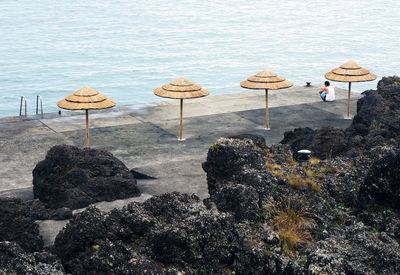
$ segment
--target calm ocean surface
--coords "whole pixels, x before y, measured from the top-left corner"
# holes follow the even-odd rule
[[[239,82],[267,67],[297,85],[304,85],[306,81],[322,83],[326,72],[351,59],[380,76],[400,74],[400,1],[339,0],[331,1],[284,0],[278,1],[196,1],[84,0],[0,0],[0,117],[18,115],[20,96],[24,95],[28,100],[28,114],[34,114],[36,95],[42,95],[45,112],[57,111],[56,102],[83,86],[87,85],[116,100],[118,105],[150,102],[161,99],[152,94],[154,89],[181,76],[201,85],[215,95],[242,92]],[[376,87],[376,81],[352,84],[353,89],[359,92]],[[347,84],[333,83],[337,86],[347,88]]]

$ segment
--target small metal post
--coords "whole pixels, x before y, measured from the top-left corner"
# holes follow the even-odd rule
[[[36,106],[36,114],[38,114],[38,107],[39,95],[37,95]]]

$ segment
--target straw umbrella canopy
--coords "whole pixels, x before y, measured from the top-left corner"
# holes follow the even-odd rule
[[[91,88],[86,86],[85,86],[80,89],[69,95],[64,99],[58,102],[57,106],[64,109],[73,110],[85,110],[86,116],[86,147],[88,148],[90,147],[89,136],[89,128],[88,109],[105,109],[113,107],[117,104],[114,100],[110,99],[106,96]]]
[[[376,80],[377,76],[366,69],[362,67],[352,60],[351,60],[341,65],[340,67],[336,68],[325,74],[325,78],[329,80],[340,82],[349,82],[348,95],[347,114],[346,118],[349,119],[350,117],[350,100],[351,86],[351,82],[362,82]]]
[[[183,77],[180,77],[170,83],[158,88],[154,90],[154,94],[161,97],[168,98],[176,99],[180,99],[180,134],[179,141],[185,140],[182,138],[183,118],[183,100],[186,99],[196,98],[203,97],[209,95],[209,92],[201,87],[199,84],[195,84]]]
[[[265,90],[266,104],[266,129],[269,130],[269,121],[268,98],[268,90],[275,90],[287,88],[293,86],[293,83],[289,82],[282,77],[266,69],[250,77],[246,80],[241,82],[240,85],[241,87],[250,89]]]

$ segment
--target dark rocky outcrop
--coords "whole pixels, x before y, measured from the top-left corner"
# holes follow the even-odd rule
[[[253,255],[251,259],[257,259],[257,263],[252,266],[258,275],[262,273],[255,268],[260,265],[264,266],[263,272],[274,274],[379,274],[383,271],[387,274],[397,274],[400,261],[399,234],[400,215],[395,211],[387,210],[373,197],[368,197],[366,205],[361,204],[363,190],[369,190],[368,194],[378,194],[377,190],[365,189],[370,185],[376,187],[379,181],[383,188],[379,190],[392,196],[397,196],[394,183],[398,181],[398,152],[391,147],[376,147],[360,156],[348,157],[337,157],[328,161],[314,160],[319,163],[304,163],[300,165],[291,158],[292,154],[287,145],[277,145],[262,149],[255,145],[251,137],[242,140],[223,138],[209,149],[207,160],[202,166],[207,173],[207,179],[210,191],[210,198],[204,201],[209,208],[216,207],[219,211],[231,213],[236,220],[237,226],[251,224],[246,234],[251,237],[254,250],[261,248],[266,255]],[[274,223],[276,218],[284,212],[280,206],[275,213],[278,205],[290,205],[292,214],[297,216],[295,209],[303,209],[297,213],[305,213],[303,218],[312,220],[306,232],[310,233],[314,238],[297,251],[299,257],[287,257],[287,252],[282,244],[285,239],[285,231],[280,230]],[[389,206],[393,207],[396,200],[392,199]],[[251,261],[242,259],[249,267]],[[267,240],[275,236],[279,241]],[[312,129],[306,129],[303,133],[308,134]]]
[[[267,201],[276,204],[287,201],[291,196],[293,201],[304,200],[309,202],[309,207],[317,216],[324,212],[322,209],[335,205],[335,201],[331,200],[325,190],[317,194],[308,190],[310,188],[291,189],[289,182],[282,173],[281,177],[275,177],[272,171],[268,171],[266,167],[266,162],[273,160],[277,162],[273,164],[282,168],[281,164],[291,161],[293,162],[291,149],[286,145],[275,145],[270,148],[263,149],[255,145],[252,138],[239,139],[221,138],[219,142],[210,148],[207,157],[207,161],[202,165],[207,174],[207,179],[210,197],[207,201],[213,202],[220,211],[231,212],[235,218],[239,221],[247,220],[252,221],[260,221],[264,220],[265,209]],[[320,196],[326,197],[328,199],[322,202]],[[288,172],[296,168],[292,167],[285,172]],[[324,221],[324,216],[319,218]]]
[[[35,220],[44,220],[48,219],[57,220],[61,220],[70,219],[72,216],[72,210],[69,208],[65,207],[61,207],[57,209],[47,208],[46,207],[39,199],[35,199],[33,200],[28,200],[23,202],[23,206],[26,207],[30,217]]]
[[[12,241],[17,243],[24,249],[31,252],[41,250],[43,247],[43,242],[39,232],[38,226],[35,222],[35,219],[31,215],[30,209],[22,200],[15,198],[0,198],[0,241]]]
[[[361,186],[360,195],[360,203],[364,206],[372,202],[375,202],[381,205],[392,208],[400,209],[400,150],[389,151],[386,155],[380,155],[378,160],[373,164],[364,184]]]
[[[303,149],[308,149],[312,151],[314,156],[324,159],[341,155],[346,155],[351,156],[373,148],[379,145],[389,145],[398,146],[400,139],[400,78],[396,76],[391,77],[383,77],[379,82],[376,90],[369,90],[364,92],[364,97],[360,98],[357,103],[357,113],[354,118],[351,125],[345,130],[329,127],[325,127],[317,130],[313,130],[309,128],[298,128],[293,131],[289,131],[284,134],[284,138],[280,143],[289,144],[294,152]]]
[[[171,193],[152,198],[142,204],[133,203],[120,210],[114,210],[107,216],[102,215],[96,208],[90,208],[75,216],[63,231],[56,237],[55,250],[60,257],[67,271],[77,274],[88,272],[129,274],[132,270],[138,269],[143,273],[145,268],[149,274],[175,274],[175,271],[185,271],[191,273],[199,273],[203,270],[217,273],[233,264],[235,252],[239,246],[239,237],[235,229],[234,219],[228,214],[222,213],[207,209],[196,196],[175,193]]]
[[[208,207],[213,207],[212,202],[217,202],[218,210],[225,212],[231,212],[237,221],[241,221],[246,220],[257,221],[261,219],[263,214],[263,210],[258,203],[260,202],[259,195],[255,188],[241,184],[227,183],[217,192],[212,196],[212,200],[208,199],[207,198],[205,202]]]
[[[62,266],[58,258],[50,253],[45,251],[32,253],[29,253],[23,250],[17,243],[13,242],[4,241],[0,241],[0,274],[15,274],[50,275],[58,275],[65,274]]]
[[[208,188],[210,195],[213,195],[216,191],[221,189],[222,185],[229,181],[243,181],[243,177],[252,176],[251,172],[247,174],[240,173],[248,168],[261,170],[265,168],[265,159],[266,153],[263,148],[265,146],[265,140],[260,136],[256,137],[256,141],[263,139],[263,141],[257,144],[264,144],[264,146],[259,148],[254,141],[254,137],[244,139],[236,138],[222,139],[211,147],[207,157],[207,161],[203,164],[203,168],[207,173]],[[238,146],[236,147],[229,144],[234,144]],[[227,143],[223,142],[226,140],[230,141]],[[236,150],[237,147],[241,150]]]
[[[80,149],[74,146],[63,145],[59,146],[55,146],[48,151],[45,160],[38,163],[33,171],[33,184],[34,196],[39,199],[47,206],[54,209],[62,207],[67,207],[71,209],[81,208],[98,201],[108,201],[136,196],[140,194],[133,176],[124,164],[110,153],[102,150],[92,149]]]
[[[380,135],[386,139],[395,138],[400,134],[400,107],[399,109],[400,101],[400,77],[396,76],[384,77],[378,82],[377,90],[369,90],[364,92],[364,97],[359,99],[357,103],[357,114],[354,118],[351,126],[349,130],[353,131],[362,136],[366,136],[372,131],[379,130]],[[370,137],[374,136],[373,132]]]
[[[306,263],[308,274],[400,274],[400,251],[399,244],[384,233],[369,233],[361,222],[347,227],[335,229],[329,237],[318,242],[307,258],[307,263]]]
[[[328,126],[314,131],[310,128],[298,128],[291,132],[284,132],[284,138],[280,143],[286,144],[290,144],[295,153],[293,157],[297,158],[296,154],[298,150],[307,149],[311,151],[313,155],[323,159],[331,158],[337,156],[346,150],[348,145],[348,141],[344,130]]]

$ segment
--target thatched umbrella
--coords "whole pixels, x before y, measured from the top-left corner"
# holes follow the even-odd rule
[[[161,97],[167,98],[180,99],[180,136],[179,140],[181,141],[183,140],[182,136],[183,118],[182,120],[183,114],[183,100],[186,99],[203,97],[209,95],[209,92],[201,87],[200,85],[195,84],[183,77],[179,77],[179,78],[173,81],[172,82],[154,90],[154,94]]]
[[[265,90],[266,100],[266,129],[269,130],[269,121],[268,98],[268,90],[276,90],[286,88],[293,86],[293,83],[289,82],[282,77],[266,69],[250,77],[246,80],[241,82],[240,85],[241,87],[251,89]]]
[[[88,109],[104,109],[113,107],[117,104],[114,100],[110,99],[106,96],[91,88],[85,86],[80,89],[76,91],[72,94],[67,96],[66,98],[62,100],[57,103],[58,107],[65,109],[72,110],[86,110],[86,147],[88,148],[90,147],[89,138],[89,130]]]
[[[348,95],[347,114],[346,118],[349,119],[350,117],[350,100],[351,86],[351,82],[362,82],[376,80],[377,76],[366,69],[362,67],[355,62],[351,60],[340,66],[325,74],[325,78],[329,80],[341,82],[349,82]]]

